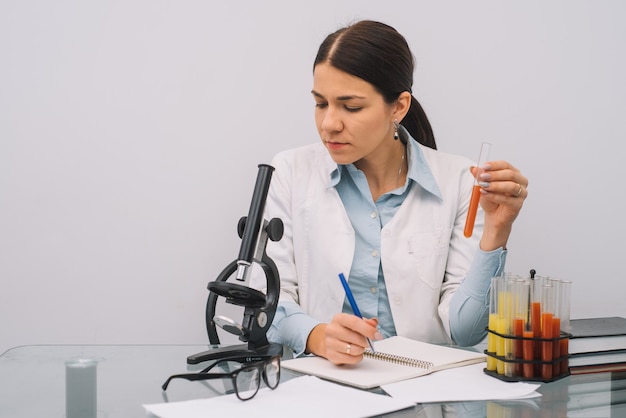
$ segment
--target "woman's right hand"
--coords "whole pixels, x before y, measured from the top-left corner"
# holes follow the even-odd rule
[[[307,340],[307,351],[326,358],[330,361],[336,364],[355,364],[359,362],[363,359],[363,353],[368,346],[367,338],[374,340],[378,340],[382,339],[382,335],[377,331],[377,326],[378,322],[376,318],[366,319],[362,319],[354,315],[341,313],[334,316],[331,322],[327,324],[320,324],[311,331]]]

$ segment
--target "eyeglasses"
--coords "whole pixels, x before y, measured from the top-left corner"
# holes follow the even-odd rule
[[[161,387],[165,391],[172,379],[180,378],[192,381],[197,381],[215,379],[230,378],[236,394],[239,399],[243,401],[253,398],[259,390],[261,377],[267,386],[273,390],[278,386],[280,379],[280,356],[259,356],[249,357],[228,357],[219,360],[197,373],[171,375]],[[230,361],[243,363],[243,366],[231,372],[223,373],[209,373],[217,364],[221,365]]]

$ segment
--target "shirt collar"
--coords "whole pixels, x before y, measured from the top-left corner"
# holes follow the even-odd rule
[[[406,132],[408,140],[407,150],[409,165],[407,177],[416,183],[425,190],[441,200],[442,196],[436,181],[422,151],[420,144],[416,141]],[[341,181],[342,175],[347,168],[347,165],[340,165],[334,164],[329,166],[329,181],[327,188],[335,187]],[[405,129],[402,125],[400,129]]]
[[[408,143],[408,153],[409,161],[408,178],[412,180],[425,190],[441,200],[442,200],[442,196],[435,178],[426,159],[420,144],[410,136],[407,131]]]

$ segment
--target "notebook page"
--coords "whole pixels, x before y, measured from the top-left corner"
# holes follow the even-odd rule
[[[295,371],[333,381],[365,389],[412,378],[424,375],[440,369],[484,361],[486,356],[480,353],[420,342],[401,337],[392,337],[387,339],[374,342],[375,350],[429,361],[436,366],[432,369],[425,369],[387,362],[370,358],[364,358],[362,362],[354,365],[344,365],[338,366],[323,358],[314,356],[304,357],[283,361],[282,367]]]

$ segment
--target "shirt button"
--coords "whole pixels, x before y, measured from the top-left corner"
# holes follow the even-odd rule
[[[377,292],[377,288],[375,287],[371,287],[370,290],[372,294],[378,293]]]
[[[399,305],[401,302],[401,298],[398,296],[397,296],[393,298],[394,303],[397,305]]]
[[[375,250],[373,250],[371,254],[373,256],[371,257],[376,257],[378,256],[378,252]]]
[[[370,216],[372,219],[376,219],[377,215],[378,214],[374,211],[375,212],[371,212]]]

